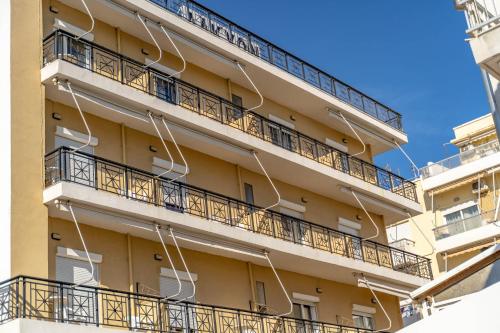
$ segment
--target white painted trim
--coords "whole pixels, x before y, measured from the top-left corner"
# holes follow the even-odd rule
[[[84,261],[88,261],[87,255],[84,251],[58,246],[57,249],[57,254],[55,254],[59,257],[63,257],[71,259],[81,260]],[[100,254],[93,253],[89,252],[90,258],[93,263],[97,263],[98,264],[102,263],[102,258],[104,257]]]
[[[11,100],[11,61],[10,52],[0,52],[0,76],[5,79],[0,80],[0,110],[3,110],[0,114],[0,151],[2,151],[2,163],[0,163],[0,178],[2,186],[2,192],[0,200],[0,279],[5,280],[11,277],[11,262],[12,258],[11,251],[11,196],[12,198],[11,161],[12,140],[11,133],[11,115],[12,111]],[[5,47],[10,50],[11,44],[11,3],[15,3],[9,0],[0,2],[0,39]]]
[[[289,201],[282,199],[279,202],[279,206],[283,208],[289,209],[297,212],[304,213],[306,212],[306,207],[302,205]]]
[[[348,153],[348,148],[346,145],[342,144],[339,142],[335,140],[328,138],[326,138],[325,141],[326,144],[343,152]]]
[[[153,160],[152,165],[163,169],[168,170],[171,166],[171,162],[157,157],[153,157]],[[175,173],[183,174],[186,170],[186,166],[178,164],[174,162],[172,171],[177,172]],[[189,170],[187,170],[187,174],[189,174]]]
[[[295,129],[295,124],[294,124],[283,119],[279,117],[272,114],[269,114],[269,118],[270,120],[287,127],[293,129]]]
[[[175,274],[173,269],[161,267],[160,270],[160,276],[163,277],[172,278],[176,278]],[[180,280],[185,281],[190,281],[189,276],[187,272],[177,270],[177,274],[178,274]],[[193,280],[195,283],[198,279],[198,275],[195,273],[190,272]]]
[[[181,76],[179,72],[178,74],[178,71],[167,66],[162,65],[158,63],[151,64],[155,61],[151,59],[146,57],[145,60],[145,64],[148,65],[152,64],[150,67],[172,76],[176,78],[180,78]]]
[[[88,135],[86,134],[60,126],[57,126],[56,129],[55,135],[69,139],[83,144],[86,144],[88,140]],[[97,146],[99,141],[97,137],[91,137],[90,146]]]
[[[341,217],[339,217],[338,220],[339,225],[341,225],[354,229],[359,230],[363,227],[362,226],[361,224],[345,218]]]
[[[356,312],[364,315],[368,314],[370,314],[372,315],[376,313],[376,308],[362,305],[357,304],[353,304],[352,306],[352,310],[354,314]]]
[[[62,20],[58,18],[54,18],[54,23],[53,25],[54,29],[61,29],[71,33],[78,36],[82,35],[87,32],[86,31],[86,30]],[[89,33],[84,36],[81,38],[90,41],[94,41],[94,35],[93,33]]]
[[[318,303],[320,302],[320,298],[316,296],[310,295],[294,292],[292,292],[292,296],[293,300],[296,300],[311,303]]]

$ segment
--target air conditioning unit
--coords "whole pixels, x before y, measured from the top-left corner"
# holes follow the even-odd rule
[[[481,193],[481,194],[489,191],[489,188],[487,184],[486,184],[482,181],[478,182],[476,182],[472,183],[472,193],[476,194]]]

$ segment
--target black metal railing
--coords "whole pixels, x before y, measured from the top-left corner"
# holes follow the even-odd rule
[[[287,317],[283,317],[246,310],[212,305],[184,302],[166,301],[157,296],[121,291],[105,288],[81,286],[63,282],[24,276],[19,276],[0,283],[0,325],[18,318],[22,318],[72,324],[125,329],[136,331],[179,333],[240,333],[244,332],[261,333],[370,333],[375,331],[316,321]]]
[[[56,31],[44,40],[43,59],[44,65],[56,59],[61,59],[97,73],[159,98],[167,102],[172,103],[221,123],[232,127],[271,143],[374,185],[402,196],[413,201],[417,201],[416,188],[415,184],[395,174],[352,156],[287,127],[272,121],[258,114],[251,112],[207,91],[153,69],[147,68],[142,64],[129,58],[97,45],[83,40],[75,40],[73,35],[60,31]]]
[[[432,278],[429,259],[382,244],[370,241],[329,228],[269,210],[265,211],[260,207],[197,187],[164,178],[159,178],[154,174],[88,154],[73,151],[64,146],[46,155],[45,162],[45,183],[47,187],[62,181],[76,183],[93,188],[183,213],[189,214],[235,227],[339,255],[374,264],[428,279]]]
[[[326,93],[337,98],[376,119],[402,132],[402,116],[393,110],[369,97],[358,90],[337,79],[323,71],[249,31],[198,3],[190,0],[149,0],[172,13],[242,49],[259,58],[299,78]]]

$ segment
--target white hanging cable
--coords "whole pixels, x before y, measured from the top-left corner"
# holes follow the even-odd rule
[[[362,154],[365,153],[366,149],[366,145],[365,144],[357,132],[347,119],[344,116],[341,112],[338,112],[342,118],[354,134],[362,145],[363,147],[362,151],[359,152],[355,154],[351,154],[352,157],[354,157]]]
[[[90,30],[87,31],[74,39],[78,40],[90,33],[94,30],[95,25],[95,21],[85,1],[86,0],[81,0],[82,3],[89,16],[91,20],[91,26]]]
[[[370,284],[367,280],[363,273],[361,275],[366,285],[374,297],[377,302],[378,306],[379,305],[388,321],[389,324],[388,327],[374,331],[374,332],[378,332],[387,331],[391,329],[392,325],[392,321],[387,313],[385,309],[376,295]]]
[[[164,118],[165,117],[161,117],[162,122],[164,126],[169,134],[181,158],[185,166],[184,172],[180,175],[170,180],[169,182],[172,182],[176,180],[186,176],[189,172],[189,167],[187,162],[183,154],[167,124],[167,123]]]
[[[157,135],[158,135],[163,146],[166,151],[171,163],[169,169],[168,169],[155,177],[158,178],[168,173],[172,172],[172,171],[174,167],[174,162],[173,157],[164,140],[162,135],[157,126],[151,112],[148,112],[148,116],[150,119],[156,131]]]
[[[351,188],[351,192],[355,199],[363,210],[375,228],[376,230],[376,234],[370,237],[365,238],[361,239],[364,241],[373,239],[378,237],[379,235],[379,229],[377,225],[374,221],[371,216],[365,208],[364,206],[358,197],[352,189]]]
[[[267,250],[266,252],[265,250],[264,255],[272,270],[282,290],[285,295],[290,306],[289,311],[281,314],[276,315],[277,317],[281,317],[290,315],[293,311],[293,304],[284,285],[283,284],[271,261],[268,255],[268,254]]]
[[[175,304],[190,299],[193,301],[196,293],[196,286],[191,274],[188,268],[186,263],[179,246],[178,245],[176,238],[173,232],[173,228],[169,227],[170,236],[171,236],[177,249],[177,251],[185,269],[193,288],[192,295],[186,297],[182,299],[175,302]]]
[[[181,59],[183,63],[183,66],[181,70],[169,75],[169,77],[172,77],[176,75],[180,74],[186,70],[187,65],[186,61],[179,50],[174,42],[166,30],[161,24],[160,27],[160,28],[169,40]]]
[[[159,225],[155,224],[155,228],[162,245],[165,253],[167,256],[169,263],[172,268],[174,272],[175,277],[178,283],[178,290],[176,294],[168,296],[165,296],[163,300],[165,300],[165,301],[169,299],[174,298],[180,295],[182,291],[182,284],[180,280],[179,276],[168,251],[165,243],[161,234]]]
[[[500,227],[500,225],[497,224],[498,220],[499,213],[500,207],[500,195],[497,199],[497,203],[495,211],[494,220],[493,224],[498,227]]]
[[[142,24],[145,29],[153,41],[155,45],[158,49],[159,53],[158,59],[154,61],[149,64],[145,65],[146,68],[151,66],[157,63],[161,60],[162,56],[162,50],[159,45],[149,28],[147,26],[147,19],[144,19],[144,21],[138,12],[137,11],[136,15],[139,20]]]
[[[410,213],[407,212],[409,219],[415,226],[421,234],[432,249],[432,252],[422,255],[422,256],[426,257],[431,255],[435,253],[436,251],[436,249],[432,243],[421,229],[417,223],[413,220],[413,218]]]
[[[67,207],[70,212],[76,228],[82,244],[88,260],[91,269],[90,276],[87,280],[84,281],[77,284],[73,285],[73,288],[75,288],[88,283],[94,280],[94,266],[89,253],[85,242],[80,229],[79,224],[77,220],[72,207],[70,203],[68,201]]]
[[[261,107],[263,105],[264,101],[263,95],[260,92],[252,80],[248,75],[239,62],[235,61],[236,64],[250,83],[256,92],[259,96],[260,100],[260,102],[258,105],[246,110],[248,112],[256,109]]]
[[[281,197],[279,192],[268,174],[257,155],[258,154],[254,151],[252,151],[252,153],[257,162],[271,185],[274,191],[277,196],[277,201],[269,206],[263,209],[263,211],[266,211],[278,205],[281,201]]]
[[[417,177],[420,176],[420,171],[419,169],[414,162],[406,152],[396,140],[393,140],[393,142],[399,149],[408,160],[411,164],[414,169],[413,169]]]
[[[75,95],[72,89],[71,84],[68,80],[67,85],[67,86],[71,94],[73,99],[82,119],[88,134],[88,138],[86,143],[83,145],[79,147],[72,150],[74,152],[76,152],[90,145],[92,137],[92,136],[91,132],[84,115]]]

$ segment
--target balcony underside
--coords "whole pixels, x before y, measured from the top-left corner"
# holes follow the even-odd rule
[[[46,86],[46,96],[50,99],[74,107],[71,95],[60,86],[53,86],[52,79],[57,78],[61,80],[68,79],[77,88],[95,100],[96,95],[101,100],[111,101],[133,110],[149,110],[163,115],[174,124],[172,128],[177,140],[180,144],[244,167],[250,170],[260,173],[260,169],[253,157],[247,150],[256,150],[270,175],[275,179],[297,186],[353,206],[357,206],[354,196],[341,191],[341,187],[349,187],[366,196],[364,203],[371,212],[384,216],[385,223],[389,224],[407,217],[405,211],[415,214],[422,212],[419,204],[400,195],[384,189],[295,153],[279,147],[236,129],[164,101],[64,61],[56,60],[44,67],[41,72],[42,81]],[[154,128],[146,121],[141,121],[118,110],[112,110],[97,103],[81,98],[80,103],[84,111],[155,136]]]
[[[281,269],[355,285],[359,281],[353,276],[353,272],[361,272],[396,289],[411,290],[428,282],[428,280],[385,267],[302,245],[293,243],[258,233],[252,233],[239,227],[231,226],[191,215],[134,200],[74,183],[60,182],[44,190],[44,202],[49,208],[49,216],[71,220],[69,212],[62,206],[57,204],[57,200],[73,202],[79,219],[82,223],[94,226],[157,241],[155,233],[144,222],[151,223],[152,221],[164,225],[169,225],[176,229],[192,235],[198,235],[204,239],[213,239],[216,244],[234,243],[247,248],[257,249],[268,249],[277,267]],[[236,251],[225,248],[192,242],[182,241],[182,247],[251,262],[261,265],[266,264],[263,260],[244,251]],[[238,246],[229,246],[234,250]]]
[[[278,103],[338,130],[343,133],[351,133],[350,129],[338,116],[331,113],[327,108],[342,111],[348,118],[368,130],[359,130],[362,139],[371,145],[372,151],[375,155],[394,148],[393,139],[402,144],[407,143],[407,135],[343,101],[266,62],[214,35],[145,0],[112,0],[132,8],[138,8],[141,13],[185,37],[173,36],[183,56],[190,62],[230,80],[252,91],[252,87],[233,62],[215,55],[206,48],[214,51],[232,60],[237,60],[246,65],[245,69],[252,78],[264,96]],[[112,4],[107,0],[96,0],[88,4],[97,19],[101,19],[111,25],[116,26],[131,35],[146,41],[151,42],[150,37],[135,16]],[[158,28],[150,26],[162,48],[176,54],[172,46]],[[79,0],[62,0],[63,3],[80,10],[84,10]]]

